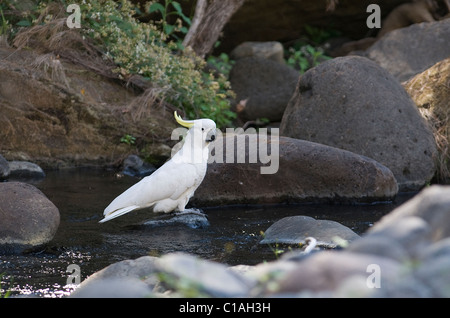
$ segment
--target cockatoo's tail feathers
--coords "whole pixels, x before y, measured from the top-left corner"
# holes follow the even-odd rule
[[[189,121],[185,120],[182,119],[181,116],[178,115],[176,111],[174,112],[174,116],[177,122],[181,125],[187,128],[190,128],[194,126],[194,121],[192,120]]]
[[[115,218],[139,208],[139,206],[133,205],[134,206],[130,206],[119,209],[114,211],[104,215],[106,216],[101,220],[100,219],[99,223],[103,223],[110,220]]]

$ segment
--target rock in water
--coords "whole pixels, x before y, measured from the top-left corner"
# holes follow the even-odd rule
[[[350,242],[360,237],[349,228],[337,222],[329,220],[317,220],[311,217],[305,216],[293,216],[291,217],[285,217],[271,225],[264,233],[264,239],[259,243],[264,244],[282,243],[280,244],[305,244],[305,239],[310,236],[315,238],[317,241],[317,245],[328,248],[335,248],[337,245],[337,238]]]
[[[8,179],[8,178],[10,174],[10,169],[8,161],[2,156],[0,154],[0,181]]]
[[[123,168],[122,173],[129,176],[136,177],[144,177],[149,175],[153,173],[156,169],[154,166],[143,161],[139,156],[135,155],[130,155],[124,160],[123,164]]]
[[[58,208],[39,190],[33,186],[29,184],[17,182],[0,183],[0,210],[1,214],[0,231],[0,251],[5,252],[19,252],[25,249],[41,246],[49,242],[54,236],[58,228],[60,221],[60,216]]]
[[[305,73],[300,79],[295,93],[286,109],[280,128],[280,135],[311,141],[354,152],[376,160],[392,171],[399,185],[399,191],[418,190],[430,181],[436,170],[435,158],[437,151],[433,134],[414,103],[401,85],[385,70],[369,59],[356,56],[349,56],[334,59],[323,63]]]
[[[191,201],[199,205],[209,206],[229,204],[258,204],[296,202],[351,203],[362,202],[391,201],[398,192],[397,182],[390,170],[373,159],[340,149],[302,140],[285,137],[273,138],[266,138],[260,135],[258,140],[251,140],[246,148],[245,138],[257,138],[256,134],[251,136],[243,134],[234,136],[227,136],[216,140],[213,155],[209,158],[214,161],[209,165],[206,176]],[[262,164],[261,153],[267,153],[268,148],[271,152],[270,158]],[[252,164],[249,159],[259,153],[259,159]],[[270,172],[265,174],[262,168],[269,168]]]
[[[207,214],[199,213],[186,213],[171,215],[163,215],[159,218],[152,220],[146,221],[141,225],[155,227],[159,226],[176,225],[184,225],[194,229],[207,228],[210,224],[206,215]]]
[[[34,163],[26,161],[10,161],[9,164],[11,172],[9,178],[18,180],[27,179],[33,179],[37,180],[45,178],[45,173],[42,168],[38,165]]]

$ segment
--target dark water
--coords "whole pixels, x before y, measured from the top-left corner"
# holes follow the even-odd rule
[[[139,180],[131,177],[119,177],[113,172],[100,170],[80,169],[79,170],[47,172],[47,178],[35,184],[60,209],[61,223],[55,237],[44,250],[24,255],[0,255],[0,273],[4,273],[1,279],[0,297],[7,289],[16,295],[34,294],[43,297],[61,297],[67,295],[73,290],[73,286],[67,285],[68,277],[72,272],[65,272],[71,263],[79,266],[83,280],[93,273],[115,262],[147,255],[157,256],[176,251],[182,251],[197,255],[205,259],[214,260],[231,265],[242,264],[250,265],[272,260],[276,257],[270,247],[257,244],[262,239],[260,231],[264,231],[274,222],[286,216],[305,215],[320,219],[327,219],[337,221],[349,227],[360,235],[377,220],[403,202],[412,195],[400,196],[392,203],[372,205],[292,205],[202,208],[209,218],[210,226],[202,229],[193,229],[183,225],[173,225],[154,227],[136,226],[144,221],[161,217],[145,210],[136,211],[102,224],[97,223],[102,217],[103,210],[117,195]]]

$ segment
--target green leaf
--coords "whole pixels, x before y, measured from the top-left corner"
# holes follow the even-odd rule
[[[310,45],[308,45],[304,48],[306,48],[306,51],[312,55],[314,55],[314,54],[316,51],[316,49]]]
[[[181,6],[178,2],[174,1],[171,2],[172,5],[179,14],[183,14]]]
[[[178,2],[174,1],[171,4],[175,9],[180,17],[190,26],[191,24],[191,19],[184,15],[184,12],[183,14],[181,6]]]
[[[32,25],[32,23],[30,21],[26,20],[22,20],[16,23],[17,27],[18,26],[28,27]]]
[[[169,35],[174,31],[175,27],[175,26],[168,24],[164,24],[164,31],[166,35]]]
[[[159,3],[153,3],[149,8],[149,13],[152,13],[158,11],[162,14],[164,15],[165,14],[165,10],[164,6]]]

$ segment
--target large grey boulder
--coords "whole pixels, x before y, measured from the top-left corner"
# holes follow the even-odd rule
[[[7,252],[19,252],[29,248],[38,247],[47,243],[53,238],[58,228],[60,221],[59,209],[37,188],[29,184],[17,182],[5,182],[0,184],[0,211],[1,215],[0,230],[0,251]]]
[[[430,181],[436,170],[435,158],[437,151],[433,133],[402,86],[385,70],[367,58],[355,56],[348,56],[327,61],[308,71],[300,79],[295,92],[284,114],[280,129],[280,135],[303,139],[347,150],[374,159],[390,169],[396,177],[400,191],[418,190]]]
[[[307,141],[285,137],[280,137],[259,135],[259,139],[245,142],[247,138],[257,138],[257,135],[243,135],[228,135],[223,138],[218,138],[212,151],[211,162],[208,166],[207,174],[190,202],[202,205],[247,204],[281,203],[292,202],[337,202],[344,203],[386,201],[392,200],[398,192],[397,183],[391,171],[379,163],[369,158],[347,151]],[[270,154],[266,159],[261,154]]]
[[[295,268],[287,272],[281,280],[280,278],[278,293],[297,293],[306,291],[310,292],[331,291],[337,289],[345,280],[355,276],[363,278],[366,283],[373,265],[380,270],[380,276],[379,281],[384,282],[395,279],[399,274],[402,266],[397,262],[391,259],[373,255],[368,255],[344,252],[324,251],[310,256],[303,261],[299,262]],[[367,284],[365,289],[369,289]]]
[[[262,58],[248,57],[237,60],[230,73],[230,80],[231,86],[236,95],[236,101],[246,100],[244,109],[239,113],[243,120],[254,120],[260,118],[266,118],[272,121],[280,121],[284,111],[295,89],[299,76],[299,72],[284,64],[268,59]]]
[[[115,278],[99,280],[84,286],[78,290],[75,290],[71,295],[72,298],[147,298],[152,296],[152,291],[146,283],[136,278]]]
[[[416,233],[421,233],[422,239],[437,241],[445,238],[450,237],[450,186],[441,186],[436,185],[426,188],[413,198],[382,218],[367,232],[371,235],[383,233],[384,237],[387,233],[398,241],[398,236],[405,232],[411,235],[413,227]],[[413,218],[422,220],[423,225],[411,227],[407,226],[407,221]],[[418,241],[410,236],[400,240],[420,248]],[[402,228],[402,233],[398,231]],[[424,228],[429,227],[429,229]]]
[[[253,280],[247,279],[234,271],[230,271],[226,265],[211,261],[201,259],[195,256],[184,253],[169,253],[159,258],[146,256],[133,260],[126,260],[112,264],[89,277],[72,293],[71,297],[131,297],[125,293],[130,293],[132,297],[145,297],[161,295],[161,293],[169,294],[173,296],[198,297],[202,296],[215,297],[242,297],[247,295],[254,284]]]
[[[258,42],[248,41],[242,43],[233,49],[230,54],[230,57],[235,60],[248,57],[253,57],[269,59],[273,60],[277,62],[284,63],[284,49],[281,43],[276,41]]]
[[[407,80],[431,67],[436,63],[447,58],[450,53],[450,19],[445,19],[441,21],[415,24],[408,27],[399,29],[392,31],[385,35],[366,51],[368,57],[384,68],[390,73],[399,81],[403,81]]]

